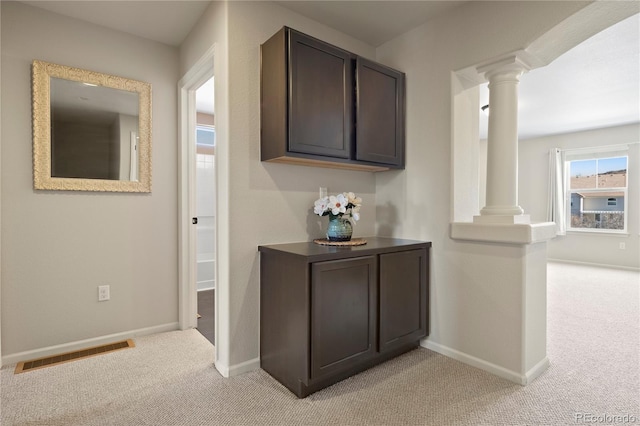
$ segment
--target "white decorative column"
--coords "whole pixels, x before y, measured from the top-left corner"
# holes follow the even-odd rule
[[[514,55],[497,62],[478,68],[478,73],[483,73],[489,81],[489,125],[488,130],[487,153],[486,206],[481,209],[480,216],[474,216],[474,223],[499,223],[503,224],[530,223],[529,215],[524,215],[523,209],[518,205],[518,88],[520,76],[530,69]]]
[[[531,69],[526,52],[519,51],[493,60],[474,68],[470,81],[489,80],[490,105],[487,161],[486,206],[469,222],[454,221],[451,225],[451,237],[455,244],[450,261],[451,270],[461,270],[459,292],[469,304],[458,314],[456,324],[440,326],[442,336],[437,344],[427,341],[427,347],[523,385],[530,383],[549,366],[546,350],[546,279],[547,241],[555,237],[555,223],[533,223],[518,204],[518,88],[520,75]],[[477,102],[473,112],[463,110],[460,116],[466,118],[473,113],[477,114]],[[460,108],[472,106],[464,103]]]

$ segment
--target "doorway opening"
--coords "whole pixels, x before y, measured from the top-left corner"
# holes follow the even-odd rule
[[[214,78],[212,77],[196,90],[195,156],[196,173],[195,180],[196,256],[197,326],[198,331],[214,345],[215,339],[215,254],[216,214],[215,153],[215,121]]]
[[[215,94],[213,85],[220,82],[214,79],[214,47],[212,46],[178,83],[179,99],[179,200],[178,214],[179,248],[179,326],[182,330],[195,328],[207,335],[206,337],[214,346],[214,363],[217,367],[220,334],[219,331],[220,297],[212,297],[214,292],[220,289],[217,232],[218,212],[216,199],[218,192],[216,144]],[[200,310],[198,304],[199,289],[202,296],[211,296],[201,301]]]

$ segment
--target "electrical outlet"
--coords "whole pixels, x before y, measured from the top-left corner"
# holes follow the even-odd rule
[[[106,301],[110,300],[110,286],[108,285],[101,285],[103,286],[98,286],[98,301]]]
[[[626,248],[626,243],[624,242],[620,242],[619,245],[619,249],[621,250],[625,250]]]

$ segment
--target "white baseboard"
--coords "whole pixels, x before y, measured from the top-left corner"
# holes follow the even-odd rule
[[[519,373],[481,359],[456,350],[429,340],[421,341],[421,346],[456,360],[480,369],[513,382],[524,386],[532,382],[537,377],[544,372],[549,365],[549,361],[546,357],[530,370],[524,374]]]
[[[256,370],[260,368],[260,358],[255,358],[239,364],[228,366],[220,362],[216,362],[215,365],[216,368],[220,373],[223,377],[227,378],[240,375],[248,372]]]
[[[178,330],[179,324],[175,322],[156,326],[133,330],[67,343],[2,356],[2,365],[4,366],[18,363],[19,362],[60,354],[111,343],[117,341],[142,336],[164,332]]]
[[[526,372],[525,376],[526,382],[522,385],[527,385],[534,381],[538,377],[550,366],[549,358],[545,357],[533,367],[528,371]]]
[[[627,270],[636,272],[640,271],[640,268],[626,266],[606,264],[602,264],[589,262],[576,261],[570,260],[558,259],[548,258],[547,261],[550,262],[559,263],[572,264],[586,266],[615,269],[622,270]]]

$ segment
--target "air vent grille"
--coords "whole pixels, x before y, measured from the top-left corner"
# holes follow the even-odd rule
[[[73,361],[98,355],[123,349],[135,347],[134,342],[130,339],[127,340],[104,345],[61,354],[37,359],[28,361],[21,362],[16,365],[15,374]]]

